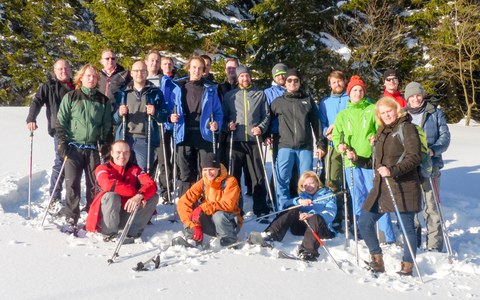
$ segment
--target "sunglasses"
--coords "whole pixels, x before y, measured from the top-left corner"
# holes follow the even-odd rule
[[[106,60],[110,60],[114,61],[117,59],[114,57],[107,57],[102,59]]]
[[[398,78],[396,77],[392,77],[390,78],[386,78],[385,81],[390,82],[394,81],[398,81]]]
[[[299,79],[287,79],[286,81],[289,83],[294,82],[295,83],[299,83]]]

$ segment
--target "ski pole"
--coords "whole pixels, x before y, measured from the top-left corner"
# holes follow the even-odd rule
[[[422,282],[423,283],[424,283],[417,263],[414,254],[410,241],[406,233],[406,229],[405,228],[395,199],[394,196],[388,177],[384,177],[386,184],[392,200],[398,219],[398,221],[400,225],[406,242],[410,253],[413,259],[413,262],[415,266],[417,272]]]
[[[41,226],[43,227],[48,211],[53,201],[53,198],[58,185],[62,176],[63,171],[68,157],[66,156],[65,156],[60,170],[59,173],[59,175],[55,183],[54,188],[50,196],[49,202],[47,207],[46,207],[44,215],[42,219]]]
[[[30,147],[29,166],[29,177],[28,196],[28,202],[27,219],[31,219],[31,198],[32,190],[33,170],[33,147],[34,137],[33,130],[31,130],[30,133]]]
[[[304,221],[307,226],[311,231],[313,234],[315,238],[334,262],[337,266],[338,268],[344,272],[345,272],[338,263],[332,255],[327,248],[324,243],[309,223],[307,219],[304,220]]]
[[[344,198],[344,213],[345,233],[345,247],[348,247],[349,232],[348,229],[348,199],[346,191],[347,191],[346,176],[346,166],[345,153],[343,152],[341,153],[342,159],[342,171],[343,171],[342,175]],[[344,133],[342,130],[340,138],[340,144],[344,144]]]
[[[434,200],[436,207],[437,211],[438,211],[442,228],[443,235],[447,252],[449,262],[452,263],[453,261],[453,252],[450,241],[448,233],[448,229],[445,224],[444,218],[439,195],[438,187],[435,181],[432,177],[429,178],[432,191],[434,196]]]
[[[165,138],[164,129],[163,123],[160,123],[160,127],[162,143],[163,157],[165,173],[165,176],[167,188],[167,199],[170,204],[171,202],[171,197],[169,183],[169,178],[167,161],[166,152]],[[159,165],[160,165],[159,161],[158,164]]]
[[[126,139],[126,133],[127,129],[126,122],[126,115],[125,113],[122,117],[122,128],[123,126],[122,138],[125,142]],[[123,94],[122,100],[122,104],[126,106],[126,94]]]
[[[121,247],[122,246],[125,239],[131,226],[140,206],[140,204],[138,204],[135,208],[135,210],[130,215],[128,219],[120,237],[117,243],[116,248],[111,258],[107,260],[107,261],[109,265],[113,263],[115,259],[119,256],[118,254]]]
[[[212,139],[213,153],[216,154],[216,140],[215,133],[212,129]],[[212,111],[211,116],[211,122],[214,122],[214,115]]]
[[[233,136],[234,132],[232,131],[230,131],[230,141],[229,156],[228,173],[230,175],[232,175],[233,169],[233,164],[232,160],[233,152]]]
[[[271,156],[272,157],[271,164],[271,168],[273,181],[273,185],[272,192],[274,192],[277,186],[277,181],[276,174],[275,163],[273,149],[273,142],[269,145]],[[274,206],[274,211],[276,207],[277,206]]]
[[[249,219],[244,221],[243,223],[247,223],[252,221],[275,215],[282,213],[286,211],[293,210],[293,209],[301,207],[303,205],[294,205],[296,206],[291,206],[285,209],[274,212],[264,215],[260,216],[262,217],[257,217],[253,219]],[[312,201],[312,203],[316,203],[330,198],[336,197],[344,192],[339,192],[337,193],[321,197],[317,199]]]
[[[357,220],[356,211],[356,207],[353,195],[352,195],[351,199],[352,201],[352,205],[354,232],[355,245],[356,249],[355,251],[356,253],[356,257],[357,267],[359,264],[359,259],[358,240]],[[350,161],[349,159],[351,166],[350,171],[351,189],[353,192],[354,195],[355,193],[354,189],[354,185],[353,164],[351,158]]]
[[[172,223],[174,223],[178,222],[176,216],[177,218],[177,203],[178,199],[177,180],[177,168],[176,164],[177,148],[177,123],[176,121],[173,125],[173,166],[172,164],[173,170],[173,174],[172,178],[173,182],[173,199],[174,209],[173,216],[168,220]],[[173,114],[177,114],[177,108],[175,104],[172,112]]]
[[[151,131],[152,117],[149,113],[148,118],[147,137],[147,156],[146,169],[146,173],[150,175],[151,151]]]
[[[145,266],[149,264],[151,262],[155,263],[154,264],[155,269],[158,269],[160,266],[161,261],[160,258],[161,253],[167,251],[170,246],[171,245],[167,245],[163,250],[159,245],[159,251],[154,255],[145,261],[141,261],[137,263],[136,267],[132,268],[135,271],[144,271],[148,270]]]
[[[264,172],[265,179],[264,179],[268,193],[272,206],[273,209],[276,210],[275,205],[272,194],[272,191],[271,191],[266,168],[264,161],[261,144],[258,135],[255,135],[259,153],[261,158],[263,168]]]

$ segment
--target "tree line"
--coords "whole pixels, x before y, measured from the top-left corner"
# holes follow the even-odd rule
[[[480,8],[476,0],[389,1],[383,0],[361,0],[343,1],[321,0],[192,0],[158,1],[105,0],[101,1],[56,0],[46,1],[13,0],[0,3],[0,105],[22,105],[29,104],[35,91],[51,72],[53,63],[58,58],[67,58],[75,69],[86,62],[98,63],[102,49],[111,48],[117,53],[121,65],[128,67],[152,48],[187,59],[193,53],[206,53],[214,56],[213,71],[217,71],[217,81],[223,80],[223,58],[233,56],[251,67],[258,84],[267,85],[271,80],[271,69],[278,61],[299,69],[303,75],[309,91],[317,101],[329,93],[326,77],[331,70],[342,69],[350,76],[357,74],[366,79],[368,95],[375,100],[383,89],[381,80],[384,69],[395,68],[403,74],[401,87],[414,80],[422,82],[432,100],[443,107],[450,122],[457,122],[463,117],[479,119],[478,98],[480,83]]]

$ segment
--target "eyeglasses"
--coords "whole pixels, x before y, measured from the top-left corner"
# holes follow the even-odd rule
[[[299,79],[297,78],[295,79],[287,79],[286,81],[289,83],[294,82],[295,83],[299,83]]]
[[[106,60],[110,60],[114,61],[117,59],[114,57],[106,57],[102,59]]]
[[[385,81],[390,82],[395,81],[393,82],[398,81],[398,78],[396,77],[392,77],[390,78],[386,78]]]
[[[134,69],[131,71],[137,73],[140,72],[147,72],[147,70],[143,69]]]

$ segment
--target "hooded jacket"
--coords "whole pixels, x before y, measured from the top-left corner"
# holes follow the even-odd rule
[[[210,122],[211,114],[213,114],[214,118],[218,125],[221,130],[223,122],[223,114],[221,104],[217,92],[217,85],[212,85],[202,79],[204,90],[201,100],[200,98],[201,103],[200,128],[200,132],[203,139],[209,142],[213,142],[213,134],[208,124]],[[176,138],[177,144],[184,142],[185,132],[185,116],[181,97],[175,98],[175,99],[174,109],[176,109],[176,113],[180,115],[176,131]],[[180,86],[184,85],[188,79],[186,78],[178,82]],[[173,127],[172,123],[169,125]]]
[[[198,181],[192,186],[188,190],[180,199],[178,203],[177,208],[180,219],[185,226],[191,228],[195,227],[195,224],[189,219],[192,213],[196,203],[199,201],[199,205],[207,216],[211,216],[218,211],[223,211],[232,213],[237,216],[239,226],[241,226],[243,220],[241,216],[240,209],[238,205],[240,194],[240,188],[236,180],[233,176],[229,176],[225,167],[221,164],[220,174],[212,181],[208,180],[203,174],[202,179]],[[222,188],[222,183],[225,179],[224,188]]]
[[[90,89],[83,87],[70,92],[65,95],[60,105],[56,129],[59,141],[65,143],[71,143],[97,145],[97,142],[110,141],[112,133],[112,107],[107,97],[95,89]]]
[[[326,151],[327,147],[326,140],[322,133],[322,128],[319,117],[318,109],[312,98],[301,91],[293,93],[285,92],[282,96],[274,100],[271,104],[271,117],[278,117],[279,123],[279,148],[304,149],[313,150],[313,142],[312,129],[316,140],[316,146]]]
[[[392,175],[389,180],[394,196],[396,202],[400,212],[419,212],[421,208],[421,194],[420,181],[417,169],[420,163],[421,157],[421,146],[419,136],[415,126],[410,121],[410,116],[400,118],[392,124],[380,127],[376,136],[375,149],[375,177],[372,189],[368,195],[363,206],[364,210],[370,211],[375,204],[378,203],[378,213],[391,212],[395,211],[392,199],[385,181],[376,170],[381,166],[387,167],[390,171]],[[397,135],[397,128],[401,123],[405,123],[403,128],[404,132],[404,147]],[[398,162],[404,151],[406,156],[399,162]]]
[[[97,194],[90,207],[86,221],[86,231],[94,232],[98,230],[97,225],[100,219],[101,200],[105,193],[109,192],[113,192],[121,196],[122,208],[129,199],[137,194],[141,193],[146,201],[150,200],[157,190],[157,186],[150,176],[139,167],[129,163],[124,167],[117,165],[113,162],[109,162],[98,166],[95,170],[95,174],[97,183],[100,188],[100,192]]]
[[[369,163],[372,153],[372,148],[369,139],[375,135],[377,127],[376,123],[374,110],[375,106],[368,101],[367,98],[364,98],[356,103],[348,101],[347,108],[339,112],[334,123],[334,129],[332,135],[332,140],[334,143],[336,150],[341,143],[342,132],[343,134],[343,142],[349,147],[354,149],[359,159],[357,163],[346,160],[346,166],[350,167],[357,164],[361,167],[364,165]]]

